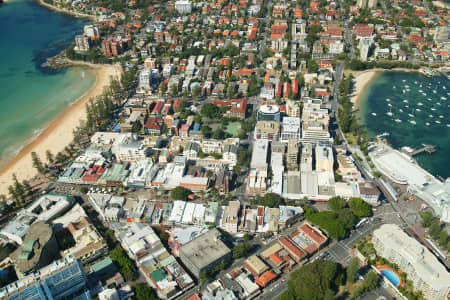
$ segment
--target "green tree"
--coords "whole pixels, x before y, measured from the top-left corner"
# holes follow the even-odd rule
[[[232,253],[232,257],[233,259],[237,259],[245,256],[248,255],[252,248],[252,247],[250,243],[251,242],[245,241],[238,244],[233,248]]]
[[[347,205],[346,200],[341,197],[333,197],[328,201],[328,205],[331,210],[336,212],[346,207],[347,207]]]
[[[346,278],[348,283],[354,283],[356,279],[356,275],[360,267],[359,260],[355,257],[354,259],[353,257],[349,265],[346,270]]]
[[[369,291],[374,289],[377,287],[378,283],[378,275],[372,270],[365,276],[364,285],[364,287],[365,291]]]
[[[362,199],[358,198],[354,197],[356,198],[351,198],[348,202],[349,207],[351,208],[354,214],[358,217],[368,217],[372,215],[372,210],[371,206]]]
[[[45,173],[44,172],[44,166],[42,162],[38,156],[36,152],[31,152],[32,162],[33,167],[41,174]]]
[[[141,283],[134,283],[132,287],[134,293],[136,297],[136,299],[141,300],[155,300],[159,299],[152,288],[150,288],[147,284]]]
[[[273,208],[279,207],[279,206],[284,204],[284,200],[277,194],[273,193],[267,193],[262,197],[258,195],[257,197],[257,201],[259,205],[267,206]]]
[[[201,108],[200,113],[203,117],[207,117],[212,119],[219,118],[221,117],[220,110],[218,107],[211,103],[205,103]]]
[[[176,187],[171,191],[170,195],[173,200],[181,200],[186,201],[188,196],[191,194],[191,191],[185,188],[181,187]]]
[[[199,97],[201,93],[201,89],[199,85],[196,85],[193,89],[192,94],[194,98],[198,98]]]
[[[318,260],[310,264],[305,265],[300,269],[292,273],[288,284],[289,292],[295,299],[322,300],[331,296],[330,290],[335,294],[342,282],[343,274],[341,266],[331,261]]]
[[[120,271],[120,272],[124,277],[126,281],[134,280],[135,276],[135,269],[133,261],[127,256],[125,252],[120,246],[116,246],[110,253],[110,257],[118,267]]]
[[[53,155],[50,150],[47,150],[46,153],[46,157],[47,161],[51,164],[54,162],[54,158]]]

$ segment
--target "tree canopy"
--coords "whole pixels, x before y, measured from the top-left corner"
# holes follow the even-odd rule
[[[371,206],[362,199],[358,198],[354,197],[356,198],[351,198],[348,202],[349,207],[351,208],[354,214],[358,217],[368,217],[372,215],[372,211]]]
[[[331,261],[318,260],[310,264],[304,266],[300,269],[292,273],[288,284],[289,290],[287,295],[283,295],[280,299],[297,299],[314,300],[333,299],[343,281],[345,275],[340,265]]]
[[[191,191],[183,187],[176,187],[171,191],[170,195],[173,200],[181,200],[186,201],[188,196],[191,194]]]

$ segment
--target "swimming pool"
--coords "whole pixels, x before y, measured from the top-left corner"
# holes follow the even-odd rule
[[[380,270],[380,271],[384,277],[385,276],[394,286],[398,286],[400,284],[400,280],[397,274],[394,272],[390,270]]]

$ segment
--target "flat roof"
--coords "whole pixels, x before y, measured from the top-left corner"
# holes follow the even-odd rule
[[[216,261],[232,252],[220,239],[221,235],[220,231],[216,229],[213,229],[205,233],[192,240],[179,248],[179,253],[183,255],[188,259],[192,265],[196,266],[199,270]]]

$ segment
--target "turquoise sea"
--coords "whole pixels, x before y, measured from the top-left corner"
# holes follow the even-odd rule
[[[438,150],[432,154],[422,154],[415,157],[419,164],[425,169],[434,175],[438,175],[444,178],[450,177],[450,120],[450,81],[442,76],[428,78],[418,73],[394,72],[383,72],[372,81],[364,92],[361,102],[359,114],[371,137],[387,132],[391,135],[385,137],[389,143],[397,149],[405,146],[420,148],[422,143],[436,145]]]
[[[55,55],[65,48],[72,42],[75,35],[81,31],[87,21],[49,11],[31,0],[11,0],[0,7],[0,35],[2,40],[0,46],[0,166],[9,160],[20,150],[23,145],[34,137],[62,111],[66,108],[76,99],[86,92],[95,81],[95,75],[88,70],[78,67],[57,71],[40,67],[46,58]]]

